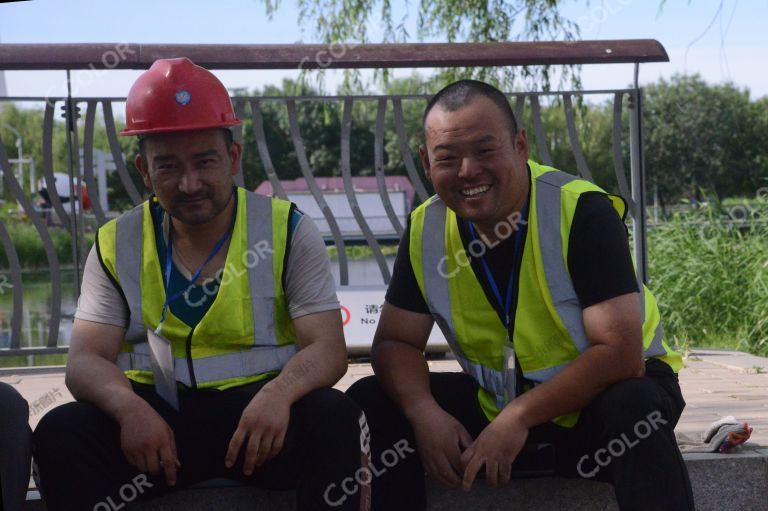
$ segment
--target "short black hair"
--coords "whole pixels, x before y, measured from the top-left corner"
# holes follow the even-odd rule
[[[450,84],[442,89],[429,99],[423,117],[423,125],[426,129],[426,120],[433,107],[438,106],[446,111],[453,112],[467,105],[474,99],[481,96],[487,98],[495,104],[508,120],[511,135],[515,135],[518,130],[516,118],[507,98],[503,92],[489,84],[476,80],[461,80]]]
[[[229,150],[233,144],[234,138],[231,129],[227,128],[220,128],[226,145],[227,150]],[[138,139],[139,148],[139,152],[143,160],[146,162],[146,150],[145,143],[147,139],[150,135],[146,136],[139,136]]]

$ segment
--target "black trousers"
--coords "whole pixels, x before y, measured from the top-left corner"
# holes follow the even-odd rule
[[[530,475],[532,471],[550,468],[550,472],[561,477],[579,477],[613,483],[620,510],[625,511],[682,511],[695,509],[688,474],[675,440],[674,429],[685,405],[676,376],[668,365],[651,359],[646,365],[646,376],[618,382],[606,390],[582,411],[575,428],[560,427],[551,422],[532,428],[529,432],[526,451],[513,463],[513,476]],[[382,465],[382,454],[403,439],[415,446],[413,431],[401,411],[385,394],[374,376],[357,381],[347,392],[365,412],[371,432],[372,466]],[[426,509],[424,470],[419,456],[406,457],[374,479],[372,485],[372,511],[422,511]],[[463,424],[472,437],[476,438],[489,423],[477,400],[478,383],[471,377],[462,373],[430,373],[431,391],[439,405]],[[533,446],[550,443],[551,448],[534,453]]]
[[[208,479],[227,478],[269,489],[280,490],[297,489],[297,510],[306,511],[334,509],[346,511],[361,510],[361,492],[358,486],[332,501],[326,496],[346,478],[353,476],[367,460],[361,454],[361,411],[346,395],[334,389],[320,389],[309,393],[291,407],[289,425],[283,449],[277,456],[256,469],[251,476],[242,475],[243,448],[236,463],[230,470],[224,466],[225,455],[243,410],[263,384],[257,383],[223,391],[213,390],[180,390],[180,412],[175,411],[156,395],[152,386],[134,384],[134,390],[160,414],[173,430],[181,467],[178,471],[176,488],[180,489]],[[129,501],[151,498],[174,490],[167,486],[163,475],[156,476],[141,474],[127,462],[120,446],[120,429],[118,424],[90,403],[74,402],[55,408],[43,418],[33,434],[34,451],[43,497],[49,511],[111,509]]]
[[[28,423],[29,419],[29,412],[27,403],[19,393],[11,386],[0,382],[0,440],[0,509],[7,511],[21,511],[26,498],[26,493],[29,483],[31,459],[31,438],[32,434]]]

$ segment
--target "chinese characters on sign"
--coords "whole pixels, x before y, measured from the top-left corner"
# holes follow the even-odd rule
[[[379,316],[384,305],[372,304],[366,304],[364,307],[366,317],[361,317],[360,322],[363,324],[376,324]]]

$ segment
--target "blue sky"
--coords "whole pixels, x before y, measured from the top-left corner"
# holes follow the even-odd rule
[[[33,0],[25,2],[0,4],[0,41],[8,43],[132,42],[141,43],[280,43],[313,42],[314,27],[298,28],[298,10],[292,0],[284,0],[275,18],[268,21],[261,0],[221,0],[217,2],[196,2],[173,0],[134,0],[127,2],[80,0]],[[723,0],[719,13],[720,0],[668,0],[659,14],[659,0],[599,0],[585,1],[565,0],[562,12],[582,27],[582,39],[656,38],[665,46],[672,63],[644,65],[641,71],[641,82],[648,82],[680,72],[698,72],[710,82],[732,81],[751,90],[753,98],[768,95],[768,39],[764,25],[768,17],[768,0]],[[6,79],[9,95],[27,96],[64,93],[63,72],[7,72]],[[93,79],[81,80],[78,95],[124,95],[138,73],[133,71],[101,73]],[[586,88],[625,87],[632,79],[631,65],[585,66],[582,76]],[[293,71],[217,72],[228,87],[260,87],[267,83],[279,83],[284,76],[297,76]],[[407,15],[409,31],[414,32],[417,2],[411,0],[407,11],[404,2],[394,2],[396,16]],[[325,82],[332,88],[336,78],[329,76]]]

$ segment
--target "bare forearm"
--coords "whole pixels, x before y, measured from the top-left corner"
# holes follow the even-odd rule
[[[412,418],[413,414],[433,406],[437,405],[431,393],[429,379],[429,368],[423,353],[411,345],[394,341],[379,341],[374,343],[372,358],[372,364],[374,371],[385,391],[396,404],[402,409],[406,416]]]
[[[343,343],[332,343],[316,342],[297,352],[288,362],[277,377],[264,386],[264,391],[281,393],[289,402],[293,403],[311,391],[320,388],[333,386],[345,374],[347,367],[347,356],[345,347]]]
[[[122,371],[112,362],[96,354],[88,353],[80,353],[75,357],[71,357],[68,362],[66,372],[66,385],[72,394],[77,400],[91,403],[108,415],[119,422],[122,416],[139,406],[147,403],[134,393],[129,381]]]
[[[514,418],[521,421],[529,428],[569,413],[580,410],[612,384],[625,379],[642,375],[642,371],[634,361],[629,361],[614,348],[602,344],[590,348],[550,380],[521,395],[506,406],[501,415],[507,418]]]

